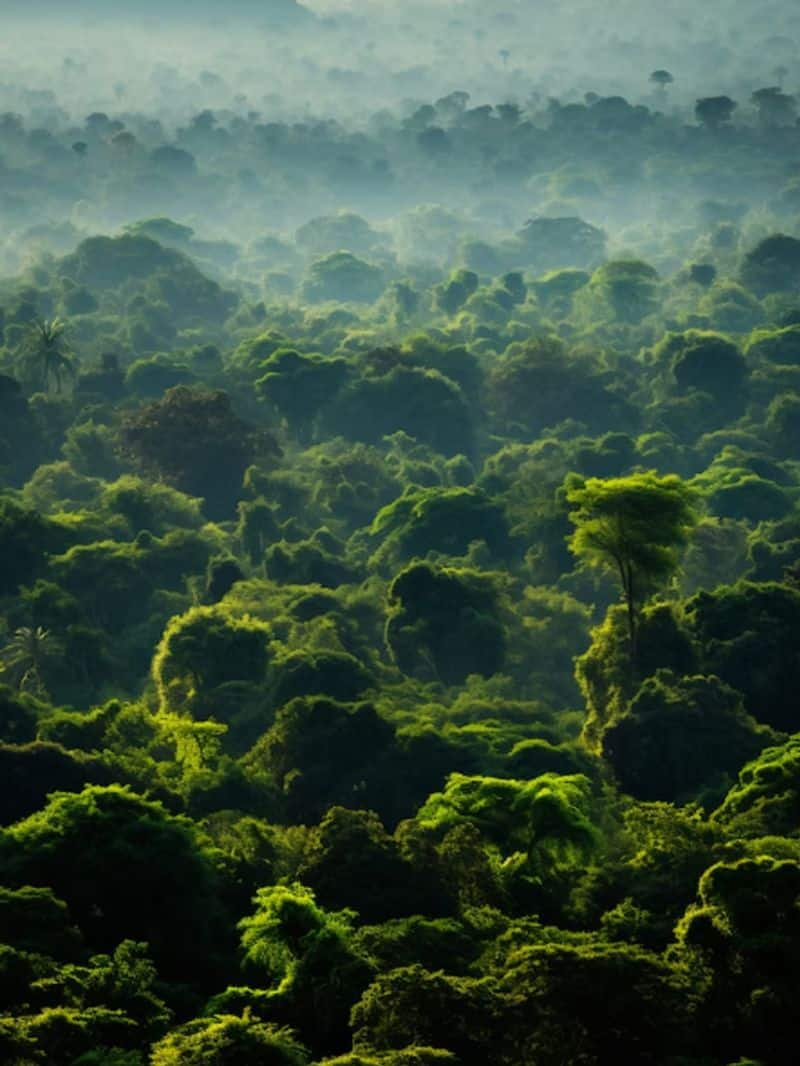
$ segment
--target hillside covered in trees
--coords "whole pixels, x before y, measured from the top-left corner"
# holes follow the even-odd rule
[[[269,33],[274,54],[315,87],[314,112],[245,69],[238,84],[225,63],[193,71],[185,57],[119,73],[105,108],[93,52],[69,48],[45,76],[32,64],[0,89],[0,435],[0,1064],[33,1066],[795,1066],[800,1032],[800,209],[800,82],[790,65],[800,24],[777,4],[753,83],[754,11],[739,3],[713,51],[706,26],[685,13],[667,50],[671,69],[635,66],[649,47],[644,26],[596,40],[598,69],[524,68],[526,4],[489,16],[466,3],[400,27],[422,57],[415,81],[376,29],[396,16],[283,3],[267,17],[251,2],[230,15]],[[425,97],[415,86],[436,86],[456,41],[466,42],[464,81]],[[384,54],[386,95],[370,110],[367,85]],[[334,43],[352,40],[354,69],[338,67]],[[635,90],[613,91],[613,65]]]

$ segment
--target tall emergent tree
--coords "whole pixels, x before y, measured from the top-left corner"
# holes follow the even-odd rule
[[[651,472],[610,479],[593,478],[568,482],[566,499],[575,509],[569,513],[575,529],[569,541],[570,549],[590,565],[613,571],[619,576],[627,612],[632,662],[636,659],[638,613],[645,597],[674,573],[678,566],[680,554],[697,519],[693,506],[693,491],[676,475],[661,477]]]
[[[48,658],[52,657],[55,651],[54,642],[47,630],[41,627],[23,627],[16,630],[13,636],[0,654],[0,669],[11,677],[19,690],[28,692],[38,697],[47,698],[47,692],[42,677],[42,669]]]
[[[30,324],[24,340],[23,357],[25,367],[37,383],[47,391],[53,383],[57,392],[61,392],[64,377],[75,378],[76,367],[66,335],[66,324],[58,318],[49,321],[37,318]]]

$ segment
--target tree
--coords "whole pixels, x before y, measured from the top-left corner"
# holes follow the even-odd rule
[[[381,268],[365,261],[346,251],[336,251],[312,263],[302,290],[304,298],[313,304],[331,300],[339,302],[373,303],[382,294],[385,284],[385,277]]]
[[[40,571],[44,568],[48,551],[64,549],[57,548],[57,527],[38,511],[24,508],[10,498],[0,496],[0,595],[6,596],[14,593],[22,586],[33,582]]]
[[[729,96],[723,96],[707,97],[698,99],[695,106],[695,115],[698,121],[705,127],[712,130],[716,130],[721,126],[729,122],[738,105]]]
[[[22,483],[35,469],[40,459],[41,429],[36,426],[28,400],[24,396],[21,384],[14,377],[0,373],[0,465],[5,479],[13,484]],[[20,449],[19,442],[25,440],[25,447]],[[0,335],[2,335],[2,319],[0,315]]]
[[[162,399],[139,409],[125,419],[121,432],[123,448],[147,473],[165,478],[182,491],[205,499],[206,513],[213,518],[226,518],[231,516],[240,493],[244,472],[258,455],[273,459],[281,452],[271,434],[256,431],[235,414],[227,393],[178,386],[168,390]]]
[[[305,1066],[309,1061],[308,1051],[295,1039],[290,1030],[262,1022],[246,1014],[242,1017],[228,1014],[215,1014],[186,1023],[171,1032],[154,1046],[151,1059],[152,1066],[223,1066]]]
[[[546,428],[568,419],[574,419],[586,424],[593,432],[636,419],[636,414],[624,398],[616,392],[609,376],[599,372],[595,362],[569,351],[563,341],[557,336],[549,335],[536,337],[511,345],[502,357],[494,361],[488,378],[488,397],[490,409],[495,416],[503,434],[508,435],[509,421],[524,429],[527,439],[537,436]]]
[[[702,962],[711,976],[705,1007],[697,1020],[709,1033],[711,1046],[726,1059],[745,1052],[776,1066],[790,1066],[796,1059],[795,1049],[800,1038],[794,979],[800,960],[800,862],[773,857],[768,851],[736,861],[720,862],[710,867],[701,877],[698,890],[699,902],[689,908],[675,930],[682,952]]]
[[[391,815],[394,800],[385,769],[397,758],[394,729],[369,703],[345,704],[321,695],[293,699],[279,708],[273,725],[254,746],[244,760],[245,769],[256,779],[265,774],[283,790],[288,820],[308,824],[319,820],[332,805],[366,808]]]
[[[313,436],[314,419],[320,409],[333,398],[346,381],[348,374],[348,363],[343,359],[333,359],[318,355],[302,355],[295,350],[278,349],[262,365],[263,375],[256,381],[256,389],[260,397],[272,404],[280,415],[285,418],[290,431],[304,444],[309,444]]]
[[[319,1066],[460,1066],[461,1060],[457,1059],[451,1052],[434,1048],[414,1046],[410,1046],[386,1053],[355,1052],[331,1059],[325,1059]]]
[[[254,900],[255,912],[239,922],[245,970],[273,990],[279,1014],[304,1036],[315,1050],[340,1051],[349,1045],[348,1017],[351,1009],[370,981],[373,969],[354,949],[352,930],[355,914],[351,911],[327,911],[317,904],[313,893],[303,885],[296,883],[259,889]],[[314,1004],[309,1015],[309,1004]]]
[[[299,871],[302,882],[311,887],[322,904],[331,909],[350,907],[356,910],[364,923],[377,923],[418,912],[421,899],[415,870],[401,858],[396,840],[388,834],[375,812],[331,807],[314,833]]]
[[[41,709],[33,697],[5,684],[0,684],[0,742],[13,745],[24,744],[34,740],[37,733],[37,713]],[[0,680],[6,681],[1,673]]]
[[[268,544],[280,539],[280,531],[274,511],[262,497],[251,502],[241,501],[238,505],[239,520],[237,526],[237,533],[242,549],[254,566],[263,561]]]
[[[679,677],[667,671],[661,671],[653,677],[646,679],[624,713],[602,735],[603,756],[612,766],[622,789],[645,801],[672,801],[680,803],[692,800],[704,789],[716,787],[776,738],[772,731],[756,724],[744,711],[741,695],[714,677]]]
[[[800,443],[800,397],[793,393],[777,395],[768,407],[766,426],[773,443],[777,455],[792,459],[797,454]]]
[[[674,77],[670,72],[664,69],[659,69],[654,71],[650,74],[649,81],[656,86],[663,92],[667,86],[674,83]]]
[[[681,336],[682,344],[675,352],[672,362],[672,371],[679,389],[683,392],[693,389],[704,391],[728,405],[738,397],[745,383],[748,373],[747,363],[735,344],[718,334],[707,332],[689,331]]]
[[[31,743],[0,744],[0,771],[4,785],[0,798],[0,825],[10,825],[40,810],[54,791],[78,792],[87,785],[109,785],[113,779],[108,767],[100,758],[84,754],[80,751],[69,751],[60,745],[37,740]],[[3,700],[3,709],[8,708],[8,702]],[[39,718],[43,718],[41,705]]]
[[[344,388],[322,414],[323,432],[373,444],[380,444],[383,438],[400,430],[448,456],[462,454],[470,456],[474,448],[474,432],[469,409],[461,389],[438,371],[399,365],[380,377],[364,377]]]
[[[432,551],[455,556],[465,555],[474,542],[484,543],[494,557],[507,558],[512,545],[506,513],[503,507],[480,490],[472,488],[435,488],[409,491],[379,511],[370,528],[371,536],[381,544],[377,554],[383,563],[400,564],[416,557],[423,558]]]
[[[775,292],[796,291],[800,283],[800,240],[783,234],[774,234],[763,239],[745,255],[741,270],[741,281],[759,297]]]
[[[580,943],[556,942],[526,944],[504,956],[497,991],[523,1006],[519,1022],[509,1009],[506,1025],[516,1037],[518,1053],[502,1061],[529,1062],[542,1066],[560,1066],[565,1063],[678,1062],[691,1045],[692,1021],[689,985],[678,969],[636,944],[617,944],[591,940]]]
[[[800,660],[797,655],[794,634],[800,621],[800,592],[782,583],[741,581],[732,586],[722,586],[711,592],[700,592],[684,604],[684,618],[700,652],[700,672],[716,675],[743,695],[746,710],[757,721],[789,733],[798,732],[798,706],[794,695],[800,684]]]
[[[800,818],[800,737],[792,736],[785,744],[765,749],[758,757],[741,768],[738,779],[712,816],[712,820],[738,838],[759,838],[791,835]]]
[[[300,247],[315,255],[323,255],[343,250],[358,254],[369,254],[379,242],[379,236],[364,218],[352,212],[341,211],[334,215],[314,218],[296,230],[295,239]]]
[[[75,958],[79,956],[82,948],[80,933],[72,923],[66,904],[55,896],[51,889],[26,886],[19,889],[0,888],[0,942],[13,945],[18,950],[60,959]]]
[[[796,119],[797,111],[797,102],[795,97],[783,93],[779,87],[772,86],[756,90],[751,96],[751,101],[757,108],[759,119],[765,126],[770,127],[792,125]]]
[[[689,268],[689,277],[691,281],[707,290],[713,284],[717,277],[717,269],[713,264],[707,263],[693,263]]]
[[[433,1046],[444,1043],[460,1063],[478,1063],[497,1066],[502,1062],[524,1061],[510,1042],[505,1017],[500,1013],[503,1003],[492,982],[471,978],[452,977],[442,972],[430,973],[416,964],[379,975],[354,1008],[352,1016],[354,1048],[370,1063],[373,1055],[379,1063],[402,1063],[404,1059],[381,1055],[394,1050],[396,1054],[421,1043]]]
[[[561,268],[593,268],[605,257],[606,235],[604,231],[574,216],[556,218],[538,217],[528,220],[517,236],[521,251],[521,264],[540,272]]]
[[[48,660],[54,657],[58,651],[56,643],[47,630],[38,625],[37,627],[22,627],[15,632],[10,642],[0,653],[0,659],[4,672],[9,673],[18,689],[43,699],[47,699],[47,692],[43,677],[43,671]]]
[[[160,803],[144,799],[126,788],[89,786],[79,793],[58,792],[51,795],[45,807],[0,833],[0,878],[9,887],[48,886],[65,902],[89,946],[97,950],[112,950],[125,938],[147,942],[164,976],[194,975],[201,983],[223,964],[217,878],[210,853],[190,820],[169,815]]]
[[[614,572],[619,576],[627,614],[632,663],[636,665],[638,613],[647,594],[670,577],[678,568],[680,552],[697,520],[693,507],[694,493],[677,475],[661,477],[651,472],[604,480],[595,478],[567,483],[566,499],[576,509],[569,514],[576,528],[569,541],[571,550],[589,565]]]
[[[770,329],[756,330],[751,336],[746,347],[746,354],[748,358],[759,361],[763,360],[781,366],[800,366],[800,324],[791,324],[778,329]]]
[[[594,271],[584,294],[591,307],[594,297],[605,307],[609,309],[617,321],[630,325],[635,325],[657,308],[657,288],[658,274],[652,266],[640,260],[613,260],[603,264]]]
[[[201,718],[213,704],[212,697],[216,688],[229,682],[248,682],[256,684],[264,680],[268,661],[267,643],[270,636],[269,630],[264,624],[248,618],[237,619],[218,607],[194,607],[185,614],[176,616],[170,621],[159,645],[153,663],[153,675],[159,694],[162,708],[195,706]]]
[[[343,651],[305,649],[290,653],[275,664],[273,679],[273,699],[278,706],[301,696],[317,694],[323,694],[335,699],[347,701],[356,699],[374,684],[374,678],[355,656]]]
[[[473,271],[461,269],[452,273],[449,280],[437,288],[435,295],[435,302],[438,308],[447,314],[452,316],[460,309],[470,296],[476,292],[479,284],[479,278]]]
[[[575,659],[575,677],[585,701],[586,713],[582,735],[582,743],[597,756],[602,753],[601,744],[602,732],[624,715],[637,690],[640,678],[648,677],[660,669],[671,670],[678,676],[699,673],[696,650],[687,629],[672,604],[660,603],[644,605],[636,621],[637,661],[633,663],[627,612],[622,603],[610,606],[603,623],[592,630],[592,642],[587,651]]]
[[[385,632],[386,643],[401,670],[413,676],[439,680],[446,685],[462,684],[470,673],[489,677],[501,669],[506,655],[506,633],[499,616],[499,590],[493,577],[469,569],[435,568],[426,563],[416,563],[401,571],[390,586],[388,615]]]
[[[23,344],[23,363],[29,370],[34,381],[47,390],[54,384],[56,392],[61,393],[65,378],[74,379],[76,375],[76,362],[70,351],[66,335],[66,324],[59,319],[48,320],[36,318],[28,328]]]
[[[435,829],[442,836],[454,829],[470,825],[505,858],[512,859],[502,873],[511,880],[514,876],[514,867],[523,867],[537,889],[565,868],[572,869],[591,853],[598,839],[592,820],[592,793],[590,781],[582,774],[564,775],[548,773],[529,781],[452,773],[443,790],[429,796],[416,815],[416,820]]]

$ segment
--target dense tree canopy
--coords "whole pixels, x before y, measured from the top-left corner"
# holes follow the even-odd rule
[[[797,974],[800,964],[800,202],[796,4],[667,5],[566,3],[300,4],[293,0],[5,2],[0,114],[0,1064],[30,1066],[793,1066],[798,1060]]]

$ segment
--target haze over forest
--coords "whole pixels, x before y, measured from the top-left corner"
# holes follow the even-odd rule
[[[581,107],[587,94],[624,100],[677,123],[690,122],[696,98],[724,94],[737,101],[737,122],[758,124],[750,94],[762,87],[791,84],[796,37],[800,37],[800,14],[792,4],[725,3],[716,8],[683,3],[646,6],[635,0],[551,5],[458,3],[320,5],[305,8],[293,0],[238,0],[234,2],[102,3],[78,0],[64,17],[62,4],[9,2],[4,5],[4,31],[0,45],[0,107],[46,129],[65,143],[90,113],[107,113],[138,139],[142,151],[193,139],[188,127],[202,111],[213,110],[216,137],[194,145],[207,153],[203,168],[240,178],[233,203],[216,200],[213,212],[191,187],[178,192],[182,218],[206,236],[245,236],[255,223],[277,230],[337,207],[356,208],[374,220],[385,220],[416,202],[439,201],[468,210],[467,227],[480,232],[501,213],[511,223],[522,224],[532,211],[554,212],[553,195],[528,168],[501,186],[473,158],[417,172],[403,144],[398,159],[381,134],[387,124],[448,129],[457,115],[452,110],[422,118],[419,110],[457,92],[470,94],[464,105],[477,122],[479,108],[504,103],[519,107],[527,128],[547,128],[553,121],[552,107]],[[247,123],[252,137],[273,123],[326,125],[325,138],[343,145],[335,188],[321,188],[310,171],[299,186],[275,161],[220,150]],[[672,218],[681,195],[681,176],[652,173],[619,215],[612,188],[580,207],[591,222],[609,225],[613,235],[630,221]],[[123,224],[132,213],[157,214],[175,205],[165,196],[145,195],[141,179],[134,203],[120,192],[119,203],[76,195],[69,215],[81,232]],[[346,176],[346,156],[355,147],[373,167],[387,167],[383,189]],[[512,166],[522,150],[507,127],[494,133],[494,164]],[[665,68],[675,79],[665,88],[649,81],[651,71]],[[489,199],[499,199],[494,218],[476,214]],[[741,175],[734,193],[760,192]],[[707,172],[705,192],[712,196],[721,177]],[[40,206],[39,223],[53,214],[46,202]],[[634,161],[619,161],[634,180]],[[686,216],[694,207],[684,201],[677,208]],[[426,155],[436,156],[433,135]],[[242,191],[242,174],[253,187]]]
[[[326,0],[4,0],[0,6],[0,1065],[39,1066],[796,1066],[800,1041],[800,190],[800,7],[791,2],[606,0],[393,3]]]

